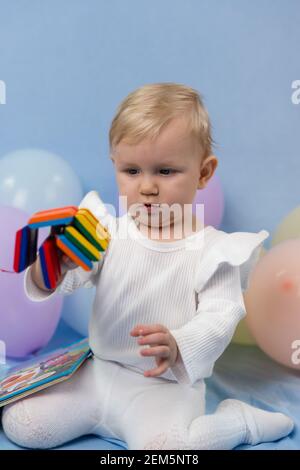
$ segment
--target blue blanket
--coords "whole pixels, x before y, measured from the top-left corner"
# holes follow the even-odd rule
[[[231,343],[216,363],[213,375],[207,381],[207,413],[212,413],[220,401],[226,398],[236,398],[267,410],[284,412],[293,418],[295,422],[295,429],[291,435],[276,442],[260,444],[256,446],[242,445],[236,449],[271,449],[300,449],[300,402],[299,398],[300,378],[300,372],[280,366],[274,362],[255,346],[242,346]],[[126,449],[126,443],[115,440],[106,440],[90,435],[75,440],[57,448],[63,450],[119,450]],[[40,351],[40,354],[68,344],[81,338],[78,334],[61,321],[55,335],[47,346]],[[22,449],[8,440],[0,427],[0,448],[5,450]],[[13,365],[19,362],[15,360],[10,360],[9,364]]]

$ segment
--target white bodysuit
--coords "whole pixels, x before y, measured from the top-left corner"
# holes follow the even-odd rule
[[[134,221],[128,213],[118,219],[103,211],[104,206],[95,190],[85,196],[79,207],[89,208],[112,235],[110,244],[99,263],[94,263],[93,271],[87,272],[79,267],[69,272],[53,294],[38,289],[31,279],[31,267],[26,270],[24,281],[26,294],[33,301],[44,301],[52,295],[70,294],[79,287],[97,287],[89,329],[89,339],[94,358],[86,362],[70,380],[6,407],[3,414],[4,430],[11,439],[23,446],[38,448],[54,447],[81,435],[92,433],[125,441],[129,449],[171,449],[230,448],[255,438],[249,436],[249,429],[239,406],[221,404],[213,415],[205,415],[205,378],[212,374],[214,363],[228,345],[238,323],[246,315],[242,292],[247,288],[250,273],[258,259],[261,246],[269,234],[264,229],[258,233],[236,232],[229,234],[209,226],[185,239],[169,242],[147,239],[138,229]],[[143,372],[157,366],[154,357],[140,356],[141,347],[129,332],[138,324],[158,324],[168,328],[176,340],[180,354],[177,363],[160,377],[144,377]]]

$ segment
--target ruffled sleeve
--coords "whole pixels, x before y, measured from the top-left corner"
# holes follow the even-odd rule
[[[93,190],[86,194],[82,201],[81,201],[78,208],[84,208],[89,209],[104,227],[106,227],[111,236],[113,236],[117,229],[117,219],[113,214],[112,216],[101,199],[97,191]]]
[[[264,229],[257,233],[247,232],[239,232],[227,233],[219,230],[218,236],[215,242],[206,255],[204,255],[197,274],[196,287],[196,292],[200,292],[208,281],[217,270],[222,263],[226,263],[232,266],[239,266],[242,292],[248,288],[250,275],[259,258],[263,242],[269,237],[269,232]]]
[[[240,320],[245,316],[246,312],[242,291],[247,288],[249,277],[255,264],[258,259],[262,243],[270,235],[266,230],[257,233],[237,232],[229,234],[218,230],[213,233],[213,242],[199,260],[199,267],[196,271],[195,286],[198,304],[192,319],[181,327],[170,331],[176,341],[178,348],[178,357],[171,371],[179,383],[192,385],[199,380],[209,377],[212,373],[214,364],[228,345]]]

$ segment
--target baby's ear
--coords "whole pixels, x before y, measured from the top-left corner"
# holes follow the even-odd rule
[[[197,189],[204,189],[206,187],[207,181],[206,181],[202,179],[200,180],[199,180],[198,184]]]
[[[204,189],[206,186],[208,182],[212,177],[218,165],[218,160],[214,155],[210,155],[205,159],[203,163],[202,162],[201,174],[198,185],[200,187],[197,189]]]

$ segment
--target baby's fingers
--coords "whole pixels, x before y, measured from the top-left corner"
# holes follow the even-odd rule
[[[63,256],[63,261],[68,268],[70,269],[74,269],[78,267],[79,266],[66,255]]]
[[[142,349],[140,353],[144,356],[158,356],[162,358],[168,358],[170,353],[169,348],[165,346],[156,346],[158,347],[153,347]]]
[[[167,371],[168,367],[168,361],[163,361],[157,368],[149,370],[144,372],[144,376],[147,377],[155,377],[160,375]]]
[[[65,254],[61,251],[60,250],[59,257],[60,263],[63,269],[70,270],[77,268],[79,266],[74,262],[72,261],[70,257]]]

